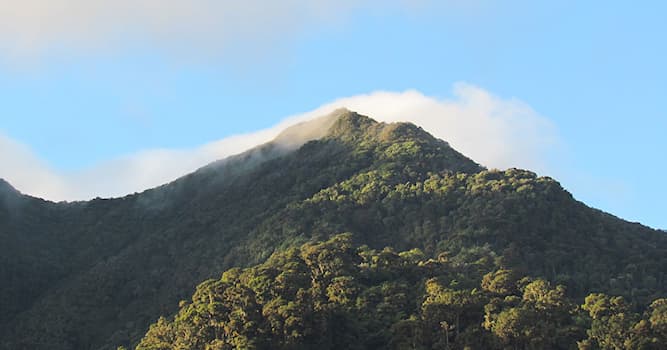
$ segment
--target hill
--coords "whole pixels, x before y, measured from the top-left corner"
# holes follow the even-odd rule
[[[158,316],[176,313],[179,301],[188,298],[197,284],[233,267],[260,264],[272,255],[314,240],[324,241],[342,232],[352,232],[354,244],[380,250],[387,245],[398,251],[419,248],[427,259],[447,256],[463,265],[477,258],[487,272],[502,268],[567,286],[567,297],[580,302],[591,291],[623,296],[641,306],[666,295],[667,239],[663,233],[619,219],[579,203],[555,181],[524,170],[488,171],[415,125],[403,123],[385,124],[343,109],[318,121],[291,128],[272,142],[239,155],[212,164],[167,185],[121,198],[69,203],[52,203],[0,188],[0,219],[0,279],[4,282],[0,294],[0,340],[6,349],[115,349],[115,345],[135,345]]]

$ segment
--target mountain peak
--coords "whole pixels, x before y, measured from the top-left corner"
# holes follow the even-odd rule
[[[437,142],[449,145],[444,141],[438,140],[422,128],[409,122],[393,122],[391,123],[379,122],[367,116],[345,109],[340,109],[329,115],[336,117],[328,131],[328,136],[338,138],[346,141],[365,140],[371,139],[382,142],[399,142],[413,140],[420,140],[428,142]]]
[[[278,135],[272,142],[288,148],[296,148],[310,141],[328,137],[350,142],[365,140],[373,140],[385,142],[390,141],[404,141],[408,139],[418,139],[432,141],[437,140],[423,129],[409,122],[386,123],[377,121],[369,117],[350,110],[346,108],[339,108],[328,114],[314,119],[298,123],[287,128]]]
[[[311,120],[298,123],[287,128],[280,133],[274,140],[275,143],[285,146],[289,148],[298,147],[307,142],[325,137],[334,123],[339,119],[342,113],[349,112],[345,109],[338,109],[331,113]]]
[[[329,115],[334,118],[334,121],[328,130],[328,136],[346,139],[355,139],[368,133],[369,129],[376,127],[381,124],[371,118],[349,110],[347,109],[338,109]]]
[[[289,148],[296,148],[310,141],[330,137],[348,141],[363,139],[377,135],[379,130],[388,125],[387,124],[378,122],[371,118],[345,108],[339,108],[328,114],[314,119],[298,123],[287,128],[280,133],[273,141],[276,144]]]

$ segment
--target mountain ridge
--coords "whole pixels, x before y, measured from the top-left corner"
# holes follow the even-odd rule
[[[240,153],[231,155],[204,165],[187,174],[181,176],[164,184],[143,190],[139,192],[113,197],[96,197],[88,200],[54,201],[47,198],[42,198],[22,193],[14,188],[11,183],[0,177],[0,190],[8,190],[29,197],[37,198],[52,203],[83,203],[95,200],[111,200],[124,198],[167,186],[202,170],[218,167],[231,161],[242,159],[246,163],[252,158],[263,160],[279,156],[292,151],[311,141],[327,138],[338,138],[353,143],[358,136],[365,135],[369,140],[374,138],[389,142],[393,136],[397,140],[401,137],[405,138],[407,134],[418,135],[423,139],[428,139],[429,142],[438,141],[449,147],[447,142],[438,140],[418,126],[409,122],[398,122],[390,123],[378,122],[366,116],[361,115],[346,108],[339,108],[328,114],[288,126],[270,141],[250,148]],[[267,153],[273,153],[267,157]]]

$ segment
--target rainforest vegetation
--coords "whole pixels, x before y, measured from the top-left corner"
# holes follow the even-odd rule
[[[622,297],[593,293],[587,296],[581,305],[567,295],[565,286],[551,283],[545,279],[524,276],[509,268],[503,259],[486,248],[463,249],[453,256],[444,252],[435,259],[427,257],[420,249],[398,252],[388,247],[378,251],[365,246],[355,247],[351,234],[340,234],[325,242],[309,243],[273,255],[265,263],[246,269],[234,268],[223,273],[221,278],[208,280],[199,285],[190,301],[181,301],[179,311],[173,319],[161,318],[150,328],[137,350],[187,349],[575,349],[663,349],[667,341],[667,299],[657,299],[648,305],[641,305],[642,313]]]

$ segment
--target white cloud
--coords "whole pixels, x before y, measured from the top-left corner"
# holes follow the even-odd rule
[[[64,198],[68,195],[65,184],[62,177],[54,172],[43,162],[34,155],[28,147],[0,134],[0,163],[2,166],[0,169],[0,177],[8,181],[15,187],[29,193],[46,197],[47,198]]]
[[[447,141],[455,148],[483,165],[493,168],[521,167],[543,171],[547,170],[548,157],[551,151],[558,147],[558,142],[556,130],[549,120],[539,115],[526,104],[516,99],[501,99],[480,88],[467,84],[459,83],[454,86],[454,99],[439,99],[426,96],[417,91],[412,90],[401,93],[387,92],[378,92],[341,99],[320,108],[312,114],[317,115],[340,105],[384,122],[409,121],[422,127],[437,137]]]
[[[288,126],[298,122],[312,119],[329,113],[336,108],[345,107],[384,122],[411,121],[438,137],[447,141],[455,148],[483,165],[494,168],[521,167],[543,172],[548,170],[550,153],[559,145],[556,132],[548,120],[540,116],[524,103],[514,99],[501,99],[482,89],[467,84],[456,84],[453,98],[442,99],[426,96],[417,91],[393,92],[376,92],[339,99],[309,112],[289,117],[274,127],[249,134],[230,137],[192,149],[168,149],[148,150],[105,162],[84,170],[72,173],[62,173],[51,168],[37,157],[24,145],[0,135],[0,178],[4,178],[24,193],[53,200],[72,200],[119,196],[144,190],[173,180],[215,160],[236,154],[272,139]]]
[[[279,39],[291,36],[307,28],[311,29],[324,23],[332,23],[360,9],[372,10],[378,8],[411,8],[417,0],[320,0],[316,1],[298,0],[273,1],[269,0],[112,0],[0,0],[0,54],[22,57],[44,53],[51,50],[89,50],[148,44],[180,52],[185,45],[189,49],[219,52],[232,45],[252,50],[261,48]]]

